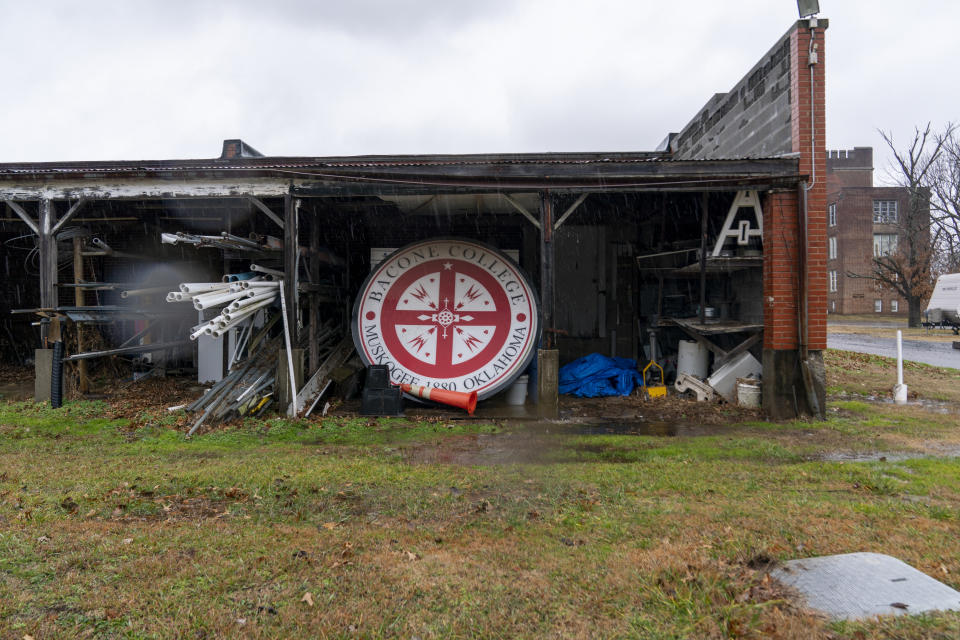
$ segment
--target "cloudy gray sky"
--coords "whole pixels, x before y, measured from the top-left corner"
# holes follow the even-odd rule
[[[592,0],[326,0],[204,0],[44,1],[0,0],[0,53],[5,61],[0,106],[0,162],[129,159],[206,158],[218,156],[222,139],[240,137],[268,155],[307,155],[649,150],[688,121],[713,93],[729,90],[797,19],[795,0]],[[906,142],[916,124],[960,121],[960,85],[949,79],[960,53],[960,3],[924,0],[904,4],[890,0],[820,0],[821,16],[830,19],[826,48],[828,148],[875,146],[878,181],[887,158],[876,128],[892,131],[896,139]]]

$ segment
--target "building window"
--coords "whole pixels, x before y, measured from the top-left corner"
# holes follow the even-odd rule
[[[828,222],[829,226],[837,226],[837,207],[836,203],[831,203],[828,208]]]
[[[882,312],[882,300],[880,299],[875,299],[875,301],[874,308],[875,312],[880,313]]]
[[[897,234],[874,234],[873,249],[873,253],[874,257],[890,256],[897,252]]]
[[[890,311],[893,313],[898,313],[898,300],[891,300],[890,303]]]
[[[837,292],[838,288],[838,275],[837,271],[833,270],[828,272],[829,280],[829,292]]]
[[[837,237],[831,237],[828,239],[829,255],[829,259],[837,259]]]
[[[898,204],[896,200],[878,200],[873,202],[873,222],[876,224],[893,224],[898,222]]]

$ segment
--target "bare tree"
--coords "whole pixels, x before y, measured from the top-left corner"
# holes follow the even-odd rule
[[[893,173],[896,182],[908,192],[907,210],[899,211],[896,220],[891,222],[898,229],[894,245],[875,248],[871,273],[847,273],[849,277],[872,279],[880,288],[894,291],[906,301],[908,308],[908,327],[920,326],[922,306],[932,289],[931,267],[934,261],[935,249],[942,241],[942,227],[935,225],[931,226],[930,201],[932,176],[943,152],[944,146],[952,134],[953,126],[948,126],[944,136],[934,133],[929,122],[923,130],[916,128],[910,146],[902,150],[896,147],[891,133],[880,131],[881,135],[893,154],[895,161]]]
[[[933,266],[935,274],[950,273],[960,271],[960,137],[953,126],[948,125],[943,134],[941,152],[931,171],[930,185],[931,191],[931,221],[938,234],[936,246],[936,255]]]

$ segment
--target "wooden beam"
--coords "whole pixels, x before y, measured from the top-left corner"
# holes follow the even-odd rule
[[[554,227],[555,232],[563,224],[570,215],[575,212],[588,196],[588,193],[582,193],[572,205],[568,207],[556,223]]]
[[[58,306],[58,292],[56,284],[58,277],[58,264],[57,243],[52,231],[55,224],[56,211],[53,201],[46,199],[40,201],[38,231],[40,304],[42,308]],[[46,339],[49,334],[42,326],[41,333],[42,339]]]
[[[66,223],[72,219],[80,209],[88,200],[84,198],[81,198],[73,204],[68,210],[56,223],[53,227],[51,233],[55,235],[63,226]]]
[[[84,198],[90,200],[113,199],[166,199],[183,198],[256,197],[281,197],[290,191],[290,180],[282,178],[247,178],[237,177],[230,179],[214,177],[152,178],[117,178],[106,176],[100,179],[70,180],[51,182],[14,181],[8,182],[0,178],[0,200],[36,200],[40,199],[73,200]]]
[[[743,352],[749,349],[756,344],[762,339],[763,334],[762,331],[752,335],[730,350],[716,362],[715,363],[715,369],[722,366]]]
[[[83,284],[83,261],[82,250],[83,238],[76,236],[73,240],[73,258],[74,284]],[[80,393],[85,394],[89,392],[89,380],[86,360],[80,360],[77,365],[78,387]],[[83,327],[81,323],[75,323],[76,335],[76,353],[84,353]],[[75,306],[82,307],[86,305],[84,288],[78,285],[75,289]]]
[[[40,232],[37,224],[21,206],[14,201],[5,199],[4,201],[14,212],[19,217],[25,222],[34,234],[39,235]]]
[[[520,213],[538,229],[542,230],[541,223],[527,210],[515,200],[505,193],[499,194],[505,199]]]
[[[299,297],[298,282],[298,266],[299,249],[298,234],[299,230],[298,215],[301,200],[287,193],[284,197],[284,230],[283,263],[284,278],[282,286],[284,286],[286,314],[285,321],[293,333],[292,338],[294,342],[298,342],[296,333],[297,329],[296,321]]]
[[[552,197],[548,190],[541,194],[540,203],[540,290],[544,339],[543,337],[544,348],[548,350],[553,349],[554,325],[555,249],[553,239],[553,210]]]
[[[319,295],[311,292],[308,296],[309,305],[308,310],[308,347],[309,351],[308,368],[310,374],[316,372],[320,364],[318,339],[319,329]],[[321,221],[314,210],[314,215],[310,216],[310,254],[308,258],[308,270],[311,285],[318,286],[320,279],[320,225]]]
[[[701,334],[680,321],[674,320],[675,324],[691,337],[706,348],[716,354],[718,358],[723,358],[726,356],[727,352]]]
[[[700,324],[705,324],[706,288],[706,256],[708,225],[708,209],[709,193],[702,193],[701,206],[701,240],[700,249],[699,272],[700,289],[699,296],[699,320]]]
[[[277,215],[258,198],[253,196],[248,196],[247,199],[283,230],[284,227],[284,221]]]

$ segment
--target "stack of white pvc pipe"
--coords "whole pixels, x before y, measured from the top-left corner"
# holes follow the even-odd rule
[[[202,335],[220,337],[243,321],[251,318],[258,311],[273,304],[278,298],[280,283],[269,279],[270,275],[235,282],[181,283],[179,291],[168,292],[166,299],[169,302],[185,302],[190,301],[197,310],[201,310],[222,307],[220,314],[210,320],[192,328],[190,336],[191,340],[196,340]]]

